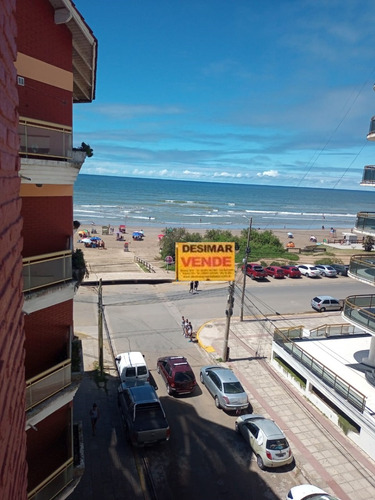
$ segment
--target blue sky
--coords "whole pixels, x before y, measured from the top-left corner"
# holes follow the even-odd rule
[[[94,149],[94,156],[86,160],[81,173],[141,177],[272,185],[306,186],[345,189],[359,189],[364,165],[375,164],[375,143],[366,140],[371,116],[375,114],[375,42],[375,2],[366,0],[271,0],[264,2],[253,0],[121,0],[106,2],[102,0],[75,0],[76,6],[97,37],[99,49],[96,98],[93,103],[74,105],[74,146],[86,141]]]

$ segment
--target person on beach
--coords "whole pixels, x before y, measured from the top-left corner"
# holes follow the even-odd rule
[[[199,281],[195,281],[194,284],[194,292],[197,293],[198,291]]]
[[[192,280],[190,283],[189,293],[194,293],[194,283]]]
[[[91,408],[89,413],[91,421],[92,431],[92,435],[95,436],[96,427],[97,421],[99,417],[99,409],[96,403],[94,403],[92,408]]]

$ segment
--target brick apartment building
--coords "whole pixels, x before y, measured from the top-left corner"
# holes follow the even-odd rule
[[[70,0],[0,0],[0,23],[3,33],[0,39],[0,253],[0,372],[2,382],[0,392],[0,497],[6,499],[45,499],[66,496],[76,483],[73,444],[73,398],[79,383],[72,377],[73,305],[75,282],[72,276],[73,186],[86,155],[84,151],[73,149],[72,124],[73,103],[91,102],[95,98],[97,41],[84,19]]]

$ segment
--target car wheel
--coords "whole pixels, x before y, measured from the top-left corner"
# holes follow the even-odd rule
[[[172,392],[171,388],[169,384],[166,384],[166,389],[169,396],[170,394],[171,396]]]
[[[325,312],[326,310],[324,307],[320,309],[320,312]]]
[[[157,366],[157,373],[160,374],[160,368],[161,367]]]
[[[204,374],[200,373],[200,381],[204,386],[204,382],[203,375]]]
[[[326,277],[326,273],[322,272],[321,275],[324,277]]]
[[[219,400],[217,396],[215,396],[215,399],[214,399],[216,407],[219,409],[221,408]]]
[[[239,428],[239,426],[237,422],[235,422],[235,432],[240,433]]]
[[[255,278],[252,274],[250,278],[252,279],[250,280],[252,280],[256,279]]]
[[[257,464],[260,469],[263,470],[265,469],[264,463],[260,455],[257,455]]]

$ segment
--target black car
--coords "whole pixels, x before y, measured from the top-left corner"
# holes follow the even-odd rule
[[[337,272],[337,275],[347,276],[349,267],[348,265],[338,264],[330,264],[330,266],[334,268]]]

